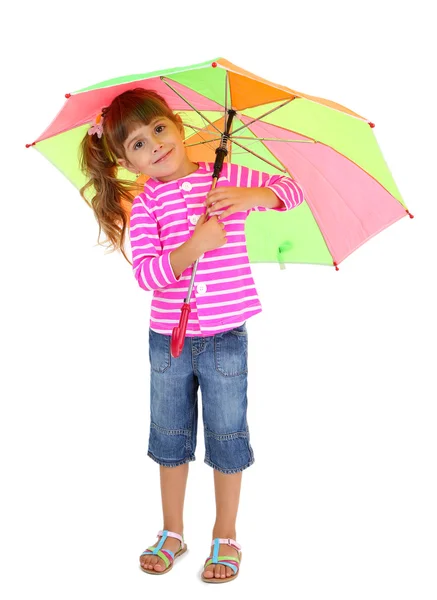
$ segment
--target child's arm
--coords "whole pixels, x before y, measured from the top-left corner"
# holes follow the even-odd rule
[[[132,267],[136,278],[141,288],[147,291],[151,291],[164,288],[177,282],[177,278],[173,271],[170,260],[170,250],[163,251],[159,236],[158,226],[156,220],[150,213],[142,197],[138,195],[133,201],[130,220],[130,238],[132,253]]]
[[[192,237],[175,249],[163,250],[156,220],[150,213],[145,203],[139,195],[133,201],[130,223],[130,237],[132,252],[134,274],[141,288],[147,291],[163,289],[177,282],[183,272],[205,252],[220,247],[226,243],[226,233],[222,224],[214,216],[205,223],[205,217],[201,216]]]
[[[202,254],[210,250],[213,250],[227,243],[226,232],[223,224],[218,221],[217,217],[213,216],[207,222],[205,215],[201,215],[193,233],[192,237],[180,246],[172,251],[170,257],[171,264],[176,277],[179,277],[185,269],[192,265]]]
[[[238,212],[256,210],[267,210],[272,209],[280,211],[290,210],[301,204],[304,199],[304,192],[301,186],[294,180],[289,177],[269,174],[257,171],[239,165],[231,164],[228,174],[228,179],[232,187],[220,186],[210,191],[207,196],[206,204],[214,213],[224,209],[219,218],[223,219],[232,214]]]

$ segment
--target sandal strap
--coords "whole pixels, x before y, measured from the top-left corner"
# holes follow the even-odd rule
[[[237,549],[238,553],[241,549],[241,546],[234,540],[229,539],[215,538],[212,543],[213,547],[212,557],[210,558],[212,564],[218,564],[220,560],[229,559],[237,564],[239,563],[239,557],[219,556],[219,548],[220,544],[226,544]],[[235,571],[235,567],[230,567]]]
[[[171,537],[177,539],[183,544],[184,544],[184,541],[183,536],[182,536],[177,533],[166,530],[162,530],[164,531],[159,531],[157,535],[159,537],[164,537],[164,542],[166,537]]]
[[[211,564],[220,564],[228,567],[236,574],[239,568],[239,561],[236,557],[226,556],[218,556],[218,559],[215,561],[211,558],[207,560],[203,568],[205,569]]]
[[[217,546],[221,544],[226,544],[232,547],[233,547],[239,551],[241,551],[241,545],[239,544],[234,540],[229,538],[225,539],[219,538],[214,538],[216,539],[212,540],[211,545],[216,545],[217,541],[218,542]]]
[[[174,554],[171,550],[167,549],[162,549],[162,547],[168,537],[177,538],[181,543],[181,549],[184,545],[183,537],[176,533],[167,530],[163,530],[158,532],[158,537],[161,538],[156,546],[149,547],[143,552],[141,556],[148,554],[156,555],[163,560],[167,568],[170,563],[174,561]]]
[[[174,562],[174,554],[169,550],[163,549],[165,550],[159,550],[158,551],[156,547],[150,547],[141,554],[141,556],[150,554],[155,555],[162,559],[164,563],[167,569],[169,565]]]

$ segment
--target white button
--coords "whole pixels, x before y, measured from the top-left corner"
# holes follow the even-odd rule
[[[191,224],[195,225],[197,224],[200,217],[196,215],[191,215],[189,218]]]
[[[192,188],[192,186],[190,182],[186,181],[187,182],[183,182],[181,188],[185,191],[190,191]]]
[[[207,289],[207,288],[206,284],[202,283],[199,283],[197,286],[197,294],[202,295],[206,293]]]

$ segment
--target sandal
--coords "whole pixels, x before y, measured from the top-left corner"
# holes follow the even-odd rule
[[[228,539],[215,538],[210,545],[214,546],[212,555],[206,559],[203,569],[204,569],[211,564],[221,564],[232,569],[234,573],[232,576],[224,578],[205,578],[203,572],[201,578],[204,582],[211,583],[225,583],[235,579],[238,575],[239,571],[239,564],[242,558],[241,547],[236,541],[228,538]],[[226,544],[238,550],[238,557],[232,556],[218,556],[219,548],[219,544]]]
[[[140,556],[151,554],[156,555],[163,560],[166,568],[162,571],[157,571],[149,569],[145,569],[140,563],[140,568],[145,572],[149,574],[159,575],[167,573],[173,568],[174,560],[183,554],[187,551],[187,546],[184,541],[182,536],[176,533],[166,530],[158,532],[157,536],[162,538],[157,545],[147,548]],[[179,539],[181,543],[179,550],[175,554],[170,550],[166,549],[160,550],[168,537]]]

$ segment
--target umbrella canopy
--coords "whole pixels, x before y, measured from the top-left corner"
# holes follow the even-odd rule
[[[232,108],[237,113],[233,120],[226,160],[261,171],[291,176],[301,184],[305,192],[305,202],[294,210],[283,213],[272,211],[251,213],[246,222],[247,248],[251,262],[308,263],[336,266],[367,240],[409,213],[388,168],[373,132],[374,123],[335,102],[307,95],[268,81],[219,58],[196,65],[111,79],[66,95],[66,101],[55,119],[32,145],[52,163],[79,189],[87,182],[79,166],[79,145],[96,116],[118,95],[127,90],[138,87],[155,90],[166,100],[171,109],[179,113],[184,123],[186,144],[191,161],[214,161],[216,148],[224,129],[226,112]],[[135,176],[120,167],[118,177],[131,181]]]

